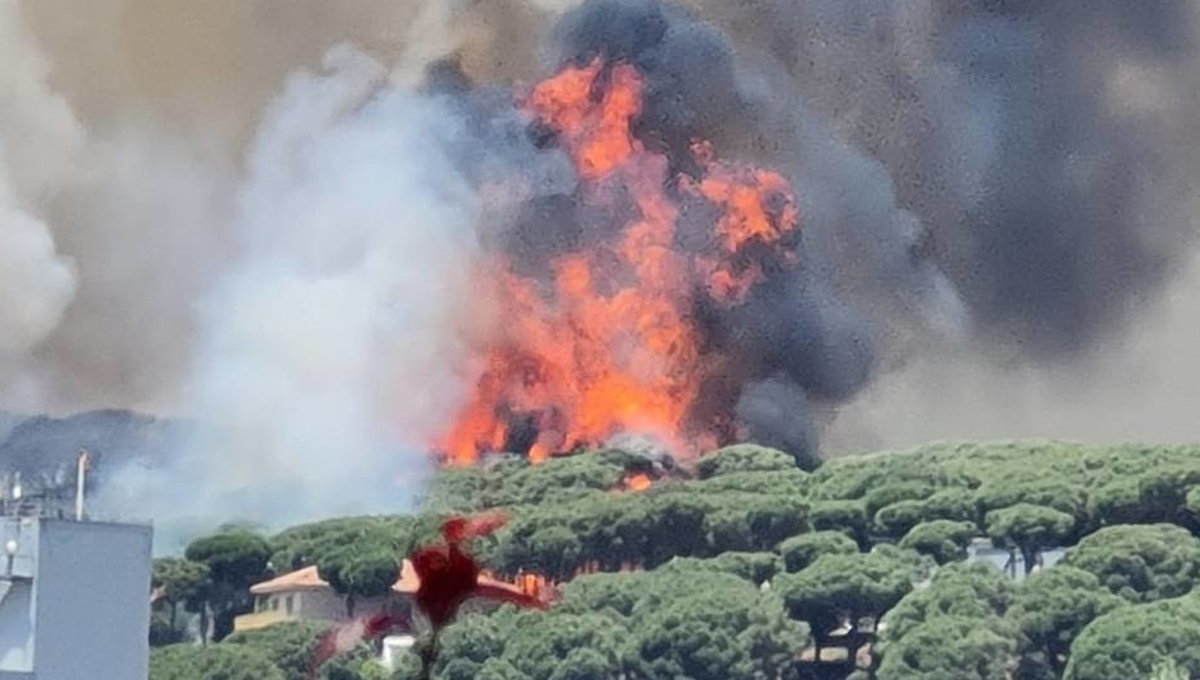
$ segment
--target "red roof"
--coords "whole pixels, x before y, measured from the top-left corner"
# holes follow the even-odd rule
[[[329,584],[320,577],[316,566],[309,566],[251,586],[250,592],[255,595],[263,595],[284,592],[290,592],[316,590],[328,588]]]
[[[254,585],[249,589],[253,595],[264,595],[285,592],[291,592],[326,589],[331,586],[320,577],[316,566],[310,566]],[[420,586],[420,580],[411,562],[405,558],[398,578],[391,589],[398,594],[411,595],[416,593]],[[515,593],[520,593],[521,589],[517,586],[497,579],[486,573],[481,573],[478,579],[479,584],[510,590]]]

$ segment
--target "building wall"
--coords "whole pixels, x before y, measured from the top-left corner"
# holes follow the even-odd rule
[[[340,621],[346,618],[346,609],[344,600],[331,589],[323,589],[300,592],[296,594],[297,598],[297,607],[296,614],[301,618],[312,620]]]
[[[34,606],[36,619],[35,668],[37,680],[144,680],[148,674],[148,631],[151,566],[151,527],[42,519],[39,523],[37,574],[34,583]]]
[[[32,672],[34,661],[34,627],[33,590],[34,558],[38,544],[38,526],[35,520],[8,518],[0,522],[0,576],[0,589],[5,589],[4,596],[0,601],[0,673],[9,672]],[[18,549],[12,561],[12,578],[8,578],[8,560],[2,549],[10,540],[15,541]]]
[[[20,671],[27,672],[33,670],[33,658],[34,626],[32,600],[32,584],[28,581],[15,581],[11,586],[0,604],[0,671]]]

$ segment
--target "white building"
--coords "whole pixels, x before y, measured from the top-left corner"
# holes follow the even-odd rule
[[[0,680],[146,680],[148,673],[148,637],[152,531],[149,526],[28,517],[4,517],[0,519],[0,544],[5,552],[0,558]]]

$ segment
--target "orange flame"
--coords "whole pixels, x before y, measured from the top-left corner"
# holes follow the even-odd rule
[[[624,485],[627,490],[634,492],[641,492],[650,489],[653,484],[652,478],[645,474],[636,474],[629,477],[624,481]]]
[[[723,305],[737,305],[763,276],[762,266],[745,252],[751,244],[769,245],[785,264],[795,264],[797,254],[781,242],[796,228],[799,216],[791,187],[780,174],[717,160],[710,144],[698,142],[693,149],[700,177],[671,177],[666,156],[649,150],[631,133],[642,106],[642,77],[632,65],[595,62],[583,67],[570,67],[534,87],[524,103],[527,111],[556,134],[581,179],[577,200],[601,208],[631,202],[634,216],[621,226],[616,241],[563,255],[552,263],[552,281],[517,276],[503,261],[495,263],[492,284],[505,312],[503,327],[483,350],[482,370],[473,394],[439,445],[456,464],[470,464],[482,452],[503,449],[515,415],[532,418],[538,438],[527,453],[534,462],[581,445],[599,443],[623,431],[654,434],[677,454],[720,440],[714,424],[688,425],[688,414],[706,376],[719,365],[719,358],[702,358],[699,335],[689,315],[698,288]],[[675,244],[682,197],[704,200],[720,212],[709,246],[701,253],[684,253]]]

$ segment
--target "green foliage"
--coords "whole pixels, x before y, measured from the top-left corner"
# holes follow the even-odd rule
[[[421,503],[426,512],[438,514],[448,514],[473,511],[481,508],[484,500],[493,485],[492,477],[487,470],[481,467],[451,467],[440,471],[430,481]]]
[[[1110,593],[1095,575],[1071,566],[1060,564],[1029,577],[1015,590],[1007,616],[1021,634],[1023,653],[1029,657],[1037,657],[1032,662],[1052,668],[1056,678],[1072,643],[1082,629],[1096,618],[1124,604],[1124,600]]]
[[[346,518],[313,523],[291,528],[274,537],[271,542],[273,547],[272,565],[281,573],[309,566],[316,566],[321,577],[339,593],[359,597],[373,597],[386,594],[398,576],[403,556],[419,543],[435,537],[439,518],[432,516],[417,517],[383,517]]]
[[[151,611],[149,626],[149,644],[154,647],[177,644],[185,641],[185,631],[181,629],[177,622],[172,620],[172,614],[170,610],[164,610],[160,608],[156,608]]]
[[[629,634],[618,621],[598,614],[564,614],[545,616],[521,616],[522,635],[509,637],[502,659],[510,664],[513,669],[534,680],[548,680],[558,676],[561,666],[572,666],[573,677],[599,680],[618,676],[623,668],[623,643]]]
[[[780,557],[772,553],[725,552],[711,559],[676,558],[660,569],[667,570],[675,570],[684,574],[700,570],[734,575],[756,585],[760,585],[772,579],[781,570]]]
[[[359,597],[375,597],[387,594],[399,575],[402,557],[396,550],[388,546],[368,545],[360,549],[355,546],[339,547],[317,558],[318,573],[339,593]]]
[[[854,554],[859,552],[858,544],[844,533],[833,531],[818,531],[793,537],[779,544],[778,549],[787,572],[797,572],[806,568],[822,555]]]
[[[955,521],[974,521],[976,507],[973,494],[965,489],[946,489],[922,500],[906,500],[897,502],[882,508],[874,515],[874,529],[884,536],[899,538],[905,535],[919,524],[938,520]]]
[[[888,483],[869,491],[864,497],[865,511],[868,517],[874,518],[878,511],[886,507],[902,501],[920,501],[933,495],[936,491],[935,487],[925,481],[916,480]]]
[[[1195,486],[1190,489],[1186,495],[1185,500],[1186,509],[1191,513],[1194,518],[1200,518],[1200,486]]]
[[[320,559],[341,548],[354,550],[386,547],[399,553],[406,553],[419,542],[417,535],[423,532],[431,536],[436,533],[436,521],[424,523],[430,526],[422,527],[414,517],[352,517],[335,519],[296,526],[282,532],[271,539],[272,552],[271,563],[275,571],[280,574],[311,566],[317,565]]]
[[[502,609],[489,615],[464,617],[444,632],[434,678],[481,678],[547,680],[607,680],[618,677],[675,677],[702,680],[753,680],[776,677],[789,668],[794,654],[808,642],[807,628],[787,619],[781,600],[708,560],[679,559],[657,571],[581,577],[565,585],[562,604],[545,613]],[[760,556],[745,556],[736,561],[752,564],[765,562]]]
[[[1179,668],[1178,664],[1172,659],[1169,659],[1156,665],[1150,680],[1191,680],[1186,672]]]
[[[1200,575],[1200,542],[1187,531],[1175,525],[1158,524],[1154,525],[1121,525],[1103,528],[1086,537],[1065,553],[1062,563],[1093,573],[1111,592],[1133,602],[1143,602],[1176,597],[1190,591]]]
[[[1087,513],[1092,524],[1096,526],[1154,522],[1154,511],[1141,503],[1140,487],[1136,478],[1120,478],[1112,481],[1097,489],[1090,494],[1087,505]]]
[[[1076,517],[1052,508],[1024,503],[989,512],[985,519],[987,533],[998,547],[1007,547],[1019,550],[1023,556],[1026,574],[1031,572],[1036,564],[1037,555],[1045,548],[1062,544],[1071,533],[1076,523]]]
[[[886,647],[877,677],[888,680],[1009,680],[1017,665],[1017,643],[1013,631],[998,617],[982,619],[954,616],[945,616],[929,619],[913,628],[901,639]]]
[[[635,650],[634,675],[638,677],[686,677],[698,680],[726,680],[772,678],[791,666],[791,659],[807,637],[803,628],[788,620],[779,604],[764,606],[768,596],[757,594],[753,586],[744,582],[739,586],[730,581],[705,594],[673,599],[647,613],[634,627],[637,642]]]
[[[163,597],[168,601],[182,603],[201,599],[211,584],[211,572],[209,566],[203,563],[184,559],[167,557],[153,560],[152,587],[163,589]]]
[[[242,646],[262,653],[282,672],[287,680],[305,680],[319,637],[328,629],[328,625],[311,622],[283,622],[260,629],[234,633],[214,648],[228,646]]]
[[[499,536],[499,544],[490,559],[493,566],[506,574],[531,569],[561,578],[571,576],[579,566],[596,561],[606,570],[616,570],[627,562],[652,568],[680,556],[712,556],[727,552],[760,552],[772,549],[780,540],[808,530],[808,505],[802,498],[732,491],[721,493],[694,493],[691,484],[664,484],[640,494],[600,494],[571,503],[557,503],[525,508]]]
[[[259,650],[238,645],[215,645],[207,647],[188,645],[173,645],[151,649],[149,680],[288,680],[284,673],[272,663],[266,654]]]
[[[293,680],[370,680],[374,665],[369,648],[365,644],[338,655],[324,664],[315,678],[310,674],[313,655],[321,635],[328,629],[328,624],[309,622],[285,622],[254,630],[234,633],[219,644],[205,646],[177,645],[156,650],[151,655],[151,680],[238,680],[242,679]]]
[[[609,455],[577,455],[566,457],[553,458],[540,464],[515,467],[483,492],[485,503],[489,506],[539,504],[551,495],[566,490],[577,492],[590,490],[607,491],[617,486],[628,472]]]
[[[913,591],[907,595],[883,617],[883,630],[881,634],[881,648],[901,639],[912,630],[931,619],[941,617],[952,617],[984,619],[1005,614],[1012,594],[1012,585],[1006,576],[992,565],[984,563],[956,563],[938,570],[928,585]]]
[[[560,603],[548,613],[488,610],[486,616],[465,616],[445,632],[434,677],[503,680],[672,677],[776,680],[815,670],[791,665],[810,633],[789,615],[812,624],[822,645],[838,623],[850,623],[850,633],[837,638],[853,651],[874,635],[865,621],[885,615],[871,652],[880,666],[858,674],[883,680],[1057,679],[1092,627],[1124,608],[1185,593],[1200,576],[1200,543],[1180,527],[1123,527],[1122,523],[1172,522],[1200,530],[1200,449],[1195,447],[1091,446],[1048,441],[930,444],[909,451],[834,460],[807,474],[786,453],[743,444],[705,455],[696,464],[697,478],[669,474],[674,464],[623,448],[555,459],[536,466],[514,456],[484,467],[443,471],[435,476],[419,516],[347,518],[294,527],[270,539],[268,570],[253,533],[238,527],[193,544],[190,558],[156,565],[156,582],[171,593],[165,602],[208,603],[218,619],[217,636],[249,602],[234,586],[313,564],[338,591],[355,596],[386,592],[404,554],[435,537],[444,514],[501,507],[513,517],[508,526],[474,547],[489,567],[505,574],[531,570],[566,581]],[[1027,567],[1045,546],[1080,541],[1063,563],[1014,586],[992,567],[961,563],[967,543],[983,525],[996,543],[1025,553]],[[306,636],[296,633],[290,647],[282,641],[249,643],[238,635],[213,648],[244,647],[294,676]],[[325,676],[378,680],[379,672],[352,655],[329,666]],[[632,473],[651,474],[656,483],[643,493],[622,492],[622,480]],[[1171,671],[1157,652],[1129,680]],[[570,578],[592,564],[611,573],[630,565],[651,571]],[[161,602],[153,620],[161,642],[174,639]],[[392,679],[418,677],[411,665]],[[899,542],[866,552],[880,538]],[[1192,672],[1185,659],[1177,660],[1176,672]]]
[[[753,471],[743,472],[730,472],[702,480],[692,481],[686,484],[687,491],[706,495],[738,492],[777,497],[801,498],[806,494],[807,474],[795,467],[789,470],[770,472]]]
[[[189,544],[185,552],[187,560],[203,564],[208,568],[211,580],[205,596],[207,604],[215,614],[214,639],[218,641],[232,631],[233,620],[236,615],[250,611],[252,603],[248,590],[250,586],[268,576],[267,566],[270,555],[270,545],[261,535],[238,529],[230,532],[216,534],[198,539]]]
[[[259,535],[241,530],[230,533],[217,534],[199,539],[188,545],[185,554],[187,560],[206,565],[214,583],[248,587],[266,575],[266,568],[270,555],[270,546],[266,539]]]
[[[930,566],[927,558],[890,546],[880,546],[869,553],[821,555],[808,567],[794,574],[783,574],[775,580],[775,589],[783,598],[792,616],[809,624],[818,641],[822,641],[838,621],[844,618],[854,622],[864,617],[878,618],[913,589],[913,584],[923,579]]]
[[[696,462],[696,473],[703,479],[739,472],[779,472],[796,470],[795,458],[776,449],[750,444],[739,444],[726,447],[703,456]]]
[[[912,550],[929,556],[941,565],[965,559],[967,555],[967,547],[977,531],[976,526],[972,523],[947,520],[936,520],[915,525],[899,543],[900,547]]]
[[[1013,626],[1002,618],[1012,594],[1012,586],[1006,577],[992,565],[976,564],[953,564],[938,571],[928,585],[905,596],[883,619],[883,629],[877,651],[882,658],[879,668],[879,678],[909,680],[1007,680],[1017,666],[1018,636]]]
[[[780,497],[740,492],[733,492],[709,497],[704,525],[708,543],[705,553],[710,555],[730,551],[759,551],[771,549],[781,540],[808,530],[808,506],[802,499],[784,496]]]
[[[1083,486],[1056,475],[1047,475],[1017,467],[1010,473],[999,476],[981,487],[977,494],[979,508],[985,515],[989,512],[1023,504],[1052,508],[1081,520],[1087,515],[1087,493]]]
[[[1084,628],[1072,645],[1070,658],[1063,676],[1064,680],[1125,680],[1148,677],[1170,660],[1185,677],[1200,677],[1200,600],[1192,595],[1137,605],[1119,607],[1098,618]]]
[[[470,615],[462,617],[459,622],[447,629],[441,637],[439,655],[434,670],[435,676],[439,678],[474,677],[488,659],[498,658],[503,654],[508,635],[505,626],[512,624],[513,615],[493,616]]]
[[[839,531],[846,534],[862,545],[866,542],[867,528],[867,519],[864,502],[855,500],[829,500],[815,502],[811,509],[810,521],[813,528],[819,531]]]
[[[185,559],[168,557],[153,560],[152,587],[161,590],[162,601],[166,606],[166,611],[155,611],[152,615],[150,637],[152,645],[172,644],[185,641],[185,623],[178,614],[181,604],[186,611],[198,612],[204,607],[213,590],[213,584],[210,568],[206,564]]]
[[[926,521],[925,501],[917,500],[903,500],[882,508],[874,517],[874,530],[882,535],[897,538],[903,536],[919,524]]]

